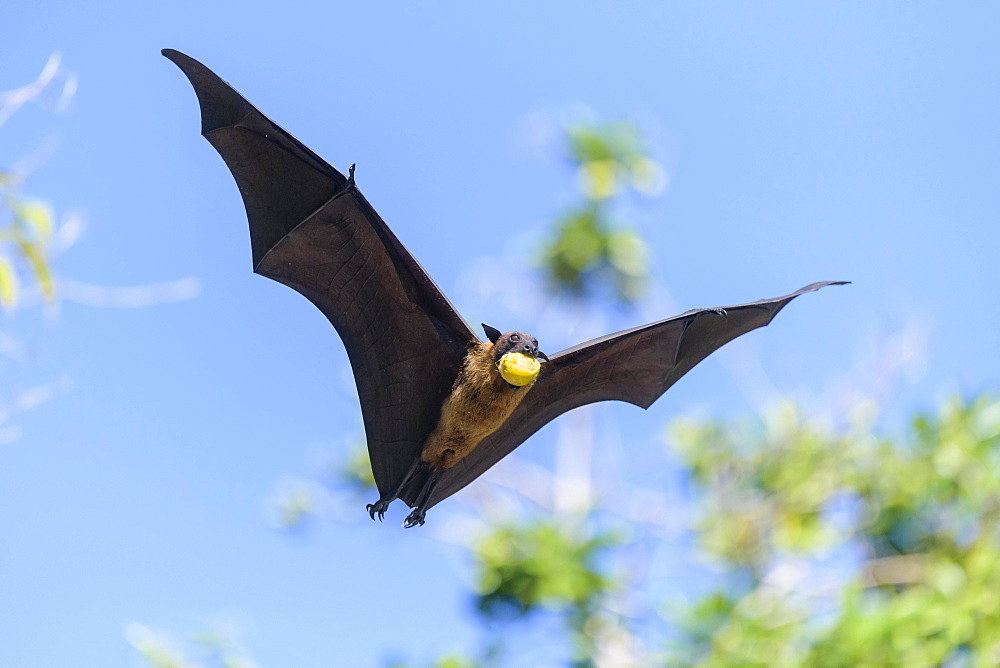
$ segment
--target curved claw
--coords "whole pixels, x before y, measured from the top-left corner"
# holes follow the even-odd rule
[[[405,528],[412,528],[416,526],[422,526],[425,522],[425,510],[418,508],[412,511],[408,516],[402,526]]]
[[[342,188],[332,196],[330,201],[332,201],[355,189],[356,185],[355,178],[355,164],[351,164],[349,171],[349,175],[346,182]]]
[[[373,504],[369,504],[365,507],[369,513],[373,522],[378,514],[378,520],[382,521],[387,510],[388,504],[384,503],[380,500]]]

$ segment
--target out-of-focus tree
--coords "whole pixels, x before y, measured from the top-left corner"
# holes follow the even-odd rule
[[[605,602],[616,586],[615,577],[599,564],[601,554],[621,542],[621,536],[599,529],[596,523],[576,521],[555,522],[550,519],[528,518],[490,528],[473,548],[473,557],[478,566],[477,607],[486,620],[496,623],[525,617],[538,610],[548,610],[558,614],[568,635],[574,664],[584,665],[600,651],[600,613]]]
[[[677,663],[708,666],[758,662],[782,665],[997,665],[1000,661],[1000,600],[995,594],[1000,584],[1000,401],[984,396],[971,401],[951,400],[935,415],[914,417],[909,437],[898,441],[877,437],[864,424],[840,434],[804,418],[789,404],[759,428],[683,420],[673,424],[673,438],[703,496],[697,530],[702,546],[730,569],[720,588],[684,613],[686,631],[678,645]]]
[[[614,202],[630,191],[650,196],[662,191],[665,180],[663,169],[647,155],[639,129],[629,121],[608,122],[573,122],[566,130],[565,154],[574,171],[581,200],[556,217],[553,236],[542,248],[541,262],[550,290],[585,300],[606,289],[617,301],[628,304],[640,297],[647,284],[647,247],[639,232],[618,220]]]

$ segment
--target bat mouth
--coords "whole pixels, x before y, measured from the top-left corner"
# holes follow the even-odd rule
[[[510,385],[516,387],[522,387],[534,381],[538,376],[540,369],[540,362],[536,358],[520,352],[508,352],[502,356],[497,363],[497,367],[502,378]]]

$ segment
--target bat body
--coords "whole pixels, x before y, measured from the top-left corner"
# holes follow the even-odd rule
[[[384,493],[368,510],[373,519],[376,515],[381,519],[390,503],[401,495],[413,495],[415,510],[406,518],[405,527],[423,523],[427,500],[443,475],[473,451],[478,444],[507,421],[535,383],[536,374],[524,383],[511,384],[498,367],[511,353],[548,358],[537,349],[537,340],[519,331],[502,335],[490,326],[483,326],[491,340],[487,343],[477,341],[470,344],[450,393],[441,406],[438,422],[423,444],[419,458],[414,460],[408,472],[389,493]]]
[[[493,343],[474,343],[470,347],[463,361],[463,365],[453,385],[452,391],[442,406],[440,418],[422,448],[421,459],[433,471],[450,468],[472,451],[481,440],[493,432],[508,419],[534,384],[533,380],[525,385],[515,386],[504,380],[497,368],[500,357]]]
[[[539,351],[536,339],[522,332],[503,333],[484,325],[488,341],[481,341],[355,186],[353,166],[347,178],[265,116],[204,65],[173,49],[162,53],[180,67],[195,89],[201,107],[202,133],[226,161],[243,196],[249,222],[254,271],[297,290],[315,304],[333,324],[345,344],[358,389],[370,457],[380,499],[367,507],[379,519],[396,497],[414,509],[405,526],[422,524],[427,510],[474,480],[552,419],[573,408],[598,401],[619,400],[647,408],[692,367],[730,340],[768,323],[792,298],[837,282],[814,283],[788,295],[730,307],[689,311],[676,317],[595,339],[548,357]]]

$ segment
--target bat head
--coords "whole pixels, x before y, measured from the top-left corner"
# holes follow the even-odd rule
[[[483,328],[488,338],[494,345],[495,361],[499,361],[501,357],[509,353],[521,353],[533,358],[549,361],[548,357],[539,350],[536,338],[523,332],[510,332],[503,334],[498,330],[483,323]]]

